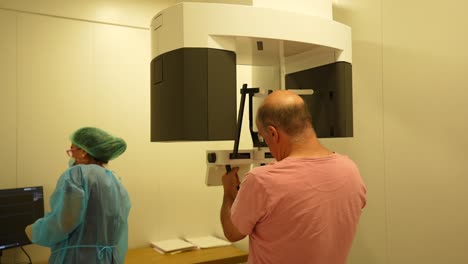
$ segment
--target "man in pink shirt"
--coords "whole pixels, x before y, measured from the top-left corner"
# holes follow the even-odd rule
[[[307,107],[301,97],[289,91],[281,90],[269,95],[258,110],[256,123],[259,131],[277,162],[273,164],[259,167],[248,172],[238,190],[239,181],[237,174],[238,168],[234,168],[227,174],[223,176],[224,196],[221,212],[221,221],[226,238],[232,242],[238,241],[249,235],[249,264],[345,264],[355,235],[361,213],[366,203],[366,189],[355,163],[347,157],[328,150],[320,144],[315,134]]]

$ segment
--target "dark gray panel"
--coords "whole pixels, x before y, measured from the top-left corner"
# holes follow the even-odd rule
[[[208,113],[208,130],[209,138],[228,139],[235,139],[236,123],[236,94],[240,90],[236,88],[236,57],[234,52],[228,52],[221,50],[210,49],[208,52],[208,76],[211,76],[208,80],[208,106],[210,110]],[[234,109],[234,111],[226,111],[223,109]],[[223,129],[219,129],[220,123]]]
[[[154,73],[156,73],[156,64],[162,64],[162,57],[157,60],[153,60],[151,64],[151,91],[150,95],[151,109],[150,117],[151,121],[151,140],[157,138],[161,138],[164,136],[160,134],[164,131],[160,128],[160,124],[162,124],[161,118],[161,113],[162,113],[161,109],[162,107],[160,102],[162,97],[161,92],[163,88],[161,83],[156,83],[154,76]]]
[[[234,140],[236,121],[236,76],[235,53],[228,51],[203,48],[181,48],[161,55],[153,59],[151,66],[151,141],[163,141]]]
[[[160,57],[154,61],[154,66],[153,64],[151,68],[152,72],[153,79],[152,77],[152,83],[154,84],[161,83],[159,82],[163,81],[163,70],[162,63],[163,58],[161,57]]]
[[[184,62],[183,66],[184,72],[183,82],[184,88],[184,138],[192,140],[208,140],[208,92],[207,80],[212,77],[207,74],[207,49],[184,49]]]
[[[183,119],[184,103],[182,99],[183,97],[183,78],[180,78],[181,70],[180,65],[183,65],[183,53],[174,52],[165,54],[162,58],[162,63],[157,63],[158,60],[153,60],[154,64],[153,67],[157,67],[162,66],[162,70],[156,69],[150,72],[155,73],[162,71],[163,79],[164,81],[152,85],[151,96],[151,140],[163,139],[168,141],[177,140],[183,137]],[[151,76],[152,83],[156,76]]]
[[[337,111],[337,117],[339,126],[337,127],[340,129],[337,134],[340,135],[345,135],[348,137],[353,137],[353,116],[352,93],[352,71],[351,64],[347,63],[339,63],[336,65],[337,69],[337,76],[341,76],[337,78],[337,87],[340,94],[337,99],[339,100],[336,107]]]
[[[286,87],[289,89],[311,89],[315,90],[313,95],[302,96],[308,105],[312,118],[314,127],[318,137],[322,138],[333,137],[353,137],[352,92],[352,71],[351,64],[346,62],[338,62],[285,75],[286,76]]]

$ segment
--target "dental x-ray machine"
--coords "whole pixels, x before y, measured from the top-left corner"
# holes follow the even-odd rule
[[[206,157],[207,166],[206,185],[221,185],[221,177],[229,166],[240,166],[240,176],[250,169],[251,164],[258,165],[274,161],[268,149],[253,130],[252,97],[258,92],[277,89],[295,89],[303,98],[309,107],[317,137],[353,137],[351,42],[351,28],[332,20],[332,0],[292,0],[288,1],[272,0],[253,0],[251,5],[183,1],[160,12],[151,21],[151,142],[235,140],[234,150],[208,150]],[[278,85],[274,87],[249,88],[245,84],[241,90],[241,102],[238,119],[236,121],[236,98],[237,82],[246,83],[256,86],[256,79],[276,77],[268,74],[255,74],[258,68],[273,67],[279,72]],[[254,148],[250,150],[238,150],[243,108],[247,94],[249,98],[249,126]],[[252,65],[252,76],[249,81],[237,74],[238,65]]]

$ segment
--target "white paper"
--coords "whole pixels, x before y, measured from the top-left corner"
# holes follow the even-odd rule
[[[208,248],[224,246],[228,246],[232,244],[231,242],[212,236],[205,236],[201,237],[193,237],[185,238],[185,240],[186,240],[200,248]]]
[[[168,240],[164,240],[155,242],[151,242],[151,246],[156,248],[162,251],[163,252],[168,252],[184,250],[191,249],[196,249],[196,245],[193,244],[188,242],[181,239],[172,239]]]

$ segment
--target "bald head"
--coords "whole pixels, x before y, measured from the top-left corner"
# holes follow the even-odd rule
[[[265,105],[278,105],[290,106],[302,104],[304,103],[302,98],[296,94],[290,91],[286,90],[277,90],[267,96],[263,103]]]
[[[264,101],[258,110],[257,115],[257,125],[260,128],[265,128],[268,126],[273,126],[284,131],[287,134],[292,137],[298,136],[307,128],[312,128],[312,122],[310,114],[306,105],[302,98],[293,92],[286,90],[279,90],[270,94]]]

